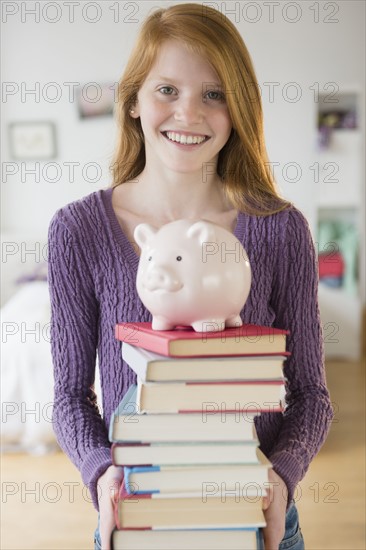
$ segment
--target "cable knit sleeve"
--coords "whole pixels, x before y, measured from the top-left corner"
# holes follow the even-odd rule
[[[90,255],[80,234],[69,222],[64,210],[60,209],[55,215],[51,222],[49,229],[49,287],[51,303],[51,345],[54,368],[54,397],[53,420],[55,432],[60,445],[80,471],[84,482],[89,488],[95,507],[98,508],[97,481],[99,477],[111,463],[110,448],[106,427],[99,413],[93,388],[95,373],[96,352],[98,340],[98,329],[99,309],[95,295]]]
[[[326,386],[323,351],[323,340],[318,305],[318,274],[315,250],[307,222],[301,213],[294,208],[288,211],[287,226],[282,238],[283,242],[279,243],[271,303],[276,315],[274,326],[290,330],[287,349],[291,352],[291,357],[286,361],[284,372],[286,379],[286,407],[281,428],[274,446],[269,457],[275,470],[285,482],[289,490],[289,502],[293,495],[297,484],[304,476],[312,459],[319,450],[328,433],[333,415],[329,394]]]

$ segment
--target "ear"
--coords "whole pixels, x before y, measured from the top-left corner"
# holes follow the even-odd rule
[[[134,231],[134,238],[137,243],[140,247],[141,248],[143,248],[150,239],[157,233],[157,229],[154,227],[148,224],[140,224],[138,225],[137,225]]]
[[[192,238],[197,238],[197,239],[201,245],[208,242],[216,242],[215,228],[214,224],[204,221],[200,221],[195,223],[188,229],[187,233],[187,237]]]
[[[130,117],[136,119],[140,117],[140,113],[139,104],[137,100],[136,103],[130,107],[129,112]]]

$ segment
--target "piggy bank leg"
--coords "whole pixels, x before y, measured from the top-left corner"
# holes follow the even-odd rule
[[[240,315],[236,315],[226,319],[225,324],[226,327],[237,327],[242,326],[243,323],[241,318]]]
[[[152,323],[152,329],[155,330],[170,330],[174,329],[176,325],[173,324],[168,320],[162,317],[159,317],[153,316]]]
[[[212,319],[214,320],[210,320],[196,321],[191,324],[193,328],[196,332],[215,332],[220,331],[225,329],[225,320],[223,319]]]

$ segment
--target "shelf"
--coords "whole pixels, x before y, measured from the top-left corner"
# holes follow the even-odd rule
[[[317,247],[319,263],[319,304],[324,336],[325,353],[326,357],[356,359],[360,357],[361,349],[362,291],[361,284],[363,280],[362,251],[362,244],[364,240],[363,219],[363,194],[364,178],[362,161],[363,157],[363,132],[360,127],[362,107],[362,95],[360,91],[344,90],[332,95],[321,94],[317,105],[316,120],[318,131],[318,141],[314,164],[312,168],[316,177],[316,189],[315,202],[317,225]]]
[[[338,128],[357,128],[359,125],[359,94],[355,92],[346,92],[344,91],[340,93],[323,93],[319,94],[318,109],[318,127],[323,125]]]
[[[319,163],[319,175],[317,185],[317,200],[318,206],[323,207],[353,205],[359,207],[360,199],[362,176],[362,164],[360,160],[362,157],[362,134],[360,130],[339,129],[341,130],[334,130],[331,136],[329,148],[324,150],[319,151],[317,160]]]

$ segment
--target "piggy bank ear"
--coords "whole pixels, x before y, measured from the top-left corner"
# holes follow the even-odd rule
[[[157,233],[157,229],[152,226],[148,224],[140,224],[138,225],[137,225],[134,231],[134,238],[138,245],[142,248],[146,245],[147,241],[151,238]]]
[[[208,222],[200,221],[195,223],[188,229],[187,233],[187,237],[192,238],[196,238],[201,245],[208,242],[216,242],[216,238],[214,225]]]

